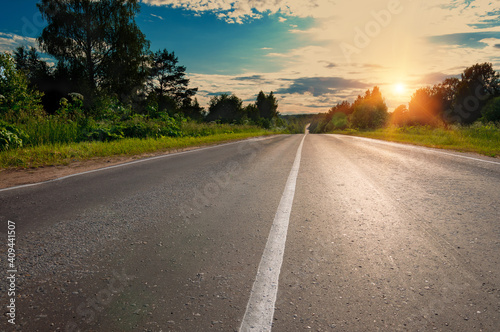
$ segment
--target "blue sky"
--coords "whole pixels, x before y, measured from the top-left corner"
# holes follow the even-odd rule
[[[476,63],[492,62],[496,69],[500,70],[500,3],[495,0],[361,0],[354,1],[308,0],[143,0],[137,22],[150,41],[152,50],[167,49],[176,53],[182,65],[186,66],[193,87],[199,87],[198,98],[205,107],[211,96],[222,92],[233,93],[247,102],[253,101],[260,90],[277,93],[281,113],[322,112],[344,99],[351,101],[375,84],[380,87],[390,109],[409,101],[412,93],[419,87],[437,83],[442,79],[460,74],[463,69]],[[11,51],[21,45],[36,46],[35,39],[43,29],[44,23],[39,16],[35,0],[18,0],[4,3],[0,25],[0,51]],[[396,85],[404,85],[405,89],[395,90]]]

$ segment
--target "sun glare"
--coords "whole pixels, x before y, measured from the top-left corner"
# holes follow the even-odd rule
[[[395,84],[394,88],[394,92],[399,95],[402,95],[405,91],[405,85],[402,83],[398,83],[396,84]]]

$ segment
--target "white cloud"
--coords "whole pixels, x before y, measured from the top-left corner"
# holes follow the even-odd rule
[[[17,47],[22,46],[33,47],[37,48],[38,44],[36,38],[26,37],[10,33],[4,33],[0,32],[0,52],[7,52],[12,53]]]
[[[427,82],[428,74],[439,73],[449,76],[459,74],[464,68],[480,62],[499,62],[500,38],[482,38],[483,48],[474,48],[443,43],[431,43],[428,37],[452,34],[491,31],[500,33],[500,24],[495,25],[500,7],[499,1],[433,0],[369,0],[361,1],[301,0],[142,0],[149,5],[164,5],[191,10],[198,14],[211,12],[227,22],[241,24],[268,14],[278,14],[276,19],[281,22],[290,21],[290,17],[313,17],[314,25],[306,30],[299,30],[297,25],[290,25],[296,38],[306,40],[307,45],[284,52],[272,51],[263,55],[264,59],[271,61],[279,60],[282,68],[273,73],[245,72],[245,76],[263,77],[259,80],[234,80],[234,76],[192,74],[192,85],[200,87],[199,97],[202,104],[208,103],[208,92],[231,91],[244,100],[253,98],[258,91],[285,91],[295,81],[305,78],[340,77],[370,85],[380,86],[390,108],[409,101],[412,93]],[[346,99],[351,100],[364,91],[359,88],[350,88],[338,93],[323,93],[319,96],[309,92],[277,95],[280,99],[280,110],[283,114],[298,111],[325,111],[336,103]],[[400,82],[408,86],[406,97],[393,94],[393,85]],[[353,53],[347,55],[341,45],[351,45]],[[311,108],[312,104],[323,108]],[[273,50],[265,46],[262,50]]]
[[[142,0],[143,3],[156,6],[170,6],[174,8],[182,8],[196,12],[212,12],[217,13],[219,18],[225,20],[229,23],[242,23],[247,20],[261,18],[264,13],[268,13],[273,14],[280,13],[284,15],[300,17],[326,17],[334,15],[336,6],[334,0],[314,0],[310,1],[298,0]]]
[[[161,20],[163,20],[165,19],[161,16],[153,14],[149,14],[152,16]]]

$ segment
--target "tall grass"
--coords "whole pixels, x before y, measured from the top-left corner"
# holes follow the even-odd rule
[[[26,146],[35,146],[47,144],[61,144],[65,143],[78,142],[80,134],[80,128],[78,123],[64,120],[54,117],[49,117],[39,120],[31,120],[24,124],[17,125],[17,126],[30,136],[27,141],[22,143]]]
[[[127,138],[109,142],[102,142],[98,141],[74,143],[59,143],[25,147],[20,149],[14,149],[0,152],[0,168],[30,168],[43,166],[62,165],[67,165],[74,161],[82,161],[102,157],[125,156],[130,156],[160,152],[164,152],[188,147],[199,146],[235,140],[245,139],[251,137],[269,135],[274,134],[274,132],[255,127],[247,128],[236,125],[233,129],[240,132],[229,132],[225,126],[212,128],[209,124],[209,126],[193,127],[198,129],[203,128],[209,131],[225,131],[214,134],[209,134],[197,137],[192,136],[176,137],[146,138]]]

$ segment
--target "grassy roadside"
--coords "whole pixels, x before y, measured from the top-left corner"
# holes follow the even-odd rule
[[[165,137],[158,139],[151,138],[147,139],[130,138],[109,142],[85,142],[77,143],[44,145],[4,151],[0,152],[0,169],[17,168],[34,168],[44,166],[67,165],[74,161],[83,161],[102,157],[125,156],[130,156],[161,152],[197,146],[202,146],[231,141],[240,140],[252,137],[271,135],[277,133],[268,130],[260,129],[256,129],[243,132],[218,134],[199,137]]]
[[[456,127],[448,129],[441,128],[421,127],[392,127],[368,131],[347,130],[333,132],[335,133],[358,136],[383,140],[402,143],[407,143],[422,146],[461,151],[462,152],[471,152],[493,157],[500,157],[500,127],[491,125],[475,125],[468,127]]]

